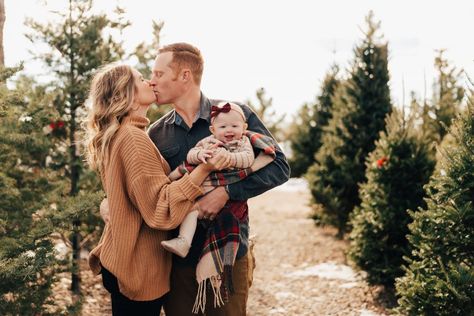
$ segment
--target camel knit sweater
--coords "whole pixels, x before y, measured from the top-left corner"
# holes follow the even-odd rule
[[[146,117],[125,117],[110,146],[110,157],[106,163],[102,175],[102,182],[108,198],[110,219],[106,225],[99,243],[90,253],[89,264],[93,272],[99,275],[102,265],[116,276],[121,293],[130,299],[138,301],[146,301],[159,298],[169,291],[169,278],[171,267],[171,254],[161,247],[160,242],[168,238],[167,231],[177,227],[192,208],[195,199],[202,194],[202,190],[190,180],[189,176],[185,176],[179,180],[171,182],[167,176],[170,170],[168,165],[149,138],[145,130],[150,121]]]

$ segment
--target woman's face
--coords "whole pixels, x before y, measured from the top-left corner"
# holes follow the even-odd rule
[[[133,69],[133,74],[136,88],[135,97],[134,103],[139,105],[142,106],[148,106],[152,104],[155,100],[155,95],[152,88],[149,83],[149,81],[144,79],[142,75],[137,70]]]

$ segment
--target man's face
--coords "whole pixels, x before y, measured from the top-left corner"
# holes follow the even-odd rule
[[[184,93],[184,85],[179,79],[179,73],[176,73],[170,65],[172,60],[173,54],[172,52],[165,52],[157,55],[152,71],[152,75],[150,83],[153,87],[157,102],[158,105],[165,104],[175,103],[177,98]]]

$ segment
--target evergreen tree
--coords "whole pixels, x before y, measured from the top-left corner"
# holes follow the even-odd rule
[[[265,96],[266,92],[264,88],[257,89],[256,96],[258,101],[258,105],[254,104],[251,100],[247,100],[246,102],[250,107],[264,123],[268,129],[278,142],[284,139],[283,131],[281,127],[281,124],[286,116],[284,115],[277,116],[275,110],[272,109],[273,99]]]
[[[434,63],[437,73],[437,77],[433,84],[433,97],[430,105],[425,102],[423,109],[423,127],[427,136],[431,140],[440,143],[447,132],[451,123],[455,116],[461,109],[462,101],[464,97],[464,89],[459,82],[462,71],[452,67],[444,56],[445,50],[441,49],[436,57]]]
[[[55,98],[52,103],[57,115],[49,122],[49,134],[52,141],[51,156],[51,164],[56,170],[60,171],[67,180],[60,195],[60,199],[57,204],[56,222],[69,222],[73,225],[67,228],[73,249],[72,272],[72,283],[71,288],[77,295],[80,291],[79,264],[82,235],[86,233],[96,232],[100,230],[100,221],[89,203],[99,201],[98,192],[101,186],[96,176],[84,170],[83,163],[78,145],[80,138],[80,123],[85,115],[86,111],[84,104],[88,89],[89,81],[93,72],[102,65],[119,59],[123,57],[122,43],[115,40],[109,31],[113,29],[120,31],[130,24],[123,20],[123,10],[116,8],[116,19],[106,14],[95,14],[91,13],[92,5],[92,0],[70,0],[68,9],[64,12],[55,12],[58,20],[45,24],[38,23],[32,20],[27,21],[27,25],[32,28],[33,33],[28,36],[30,40],[46,44],[51,50],[44,53],[38,53],[37,57],[45,62],[48,69],[55,78],[51,85],[54,89]]]
[[[45,315],[48,311],[48,305],[54,304],[49,298],[51,285],[59,268],[59,263],[54,254],[53,245],[50,236],[53,230],[53,224],[43,215],[49,206],[50,195],[56,190],[55,173],[46,165],[48,150],[52,143],[42,135],[42,126],[49,120],[50,112],[43,102],[36,104],[29,103],[25,90],[10,90],[6,88],[5,80],[15,73],[16,69],[1,70],[0,103],[0,171],[0,223],[0,315]],[[42,92],[37,90],[38,97]]]
[[[433,176],[426,188],[427,197],[426,201],[427,206],[416,212],[409,212],[414,221],[409,226],[410,233],[408,239],[413,249],[409,257],[405,258],[408,263],[405,275],[397,280],[396,286],[399,299],[399,313],[410,315],[473,315],[474,305],[474,212],[473,204],[474,200],[474,107],[471,102],[467,111],[457,118],[450,127],[450,134],[454,140],[453,145],[440,149],[442,153],[441,171]]]
[[[385,116],[391,112],[391,104],[390,100],[387,44],[380,41],[376,35],[380,27],[380,22],[375,24],[372,11],[366,18],[367,30],[364,40],[354,51],[355,57],[349,79],[335,92],[333,105],[334,109],[333,116],[324,130],[322,145],[316,156],[316,161],[308,171],[307,176],[315,205],[315,220],[335,225],[338,229],[338,236],[342,237],[347,228],[348,215],[360,202],[358,195],[358,184],[365,181],[365,159],[375,146],[374,142],[378,137],[379,132],[383,130]]]
[[[0,0],[0,65],[3,66],[4,66],[4,52],[3,37],[3,33],[5,21],[5,11],[4,0]]]
[[[314,104],[304,104],[298,113],[290,129],[289,139],[291,143],[292,156],[289,160],[293,177],[299,177],[306,173],[307,169],[315,162],[315,155],[321,146],[322,142],[323,127],[326,126],[329,120],[332,116],[332,98],[339,83],[337,76],[339,69],[335,64],[326,75],[321,88],[321,92]]]
[[[369,154],[366,165],[366,172],[367,182],[361,185],[359,193],[361,201],[360,207],[356,207],[351,215],[351,222],[352,230],[350,236],[351,241],[349,253],[349,257],[362,269],[368,272],[368,282],[393,287],[395,278],[402,275],[403,256],[409,253],[407,237],[408,229],[408,223],[412,221],[406,210],[424,206],[424,192],[423,187],[428,181],[434,167],[434,159],[429,143],[414,125],[414,116],[405,121],[401,112],[394,110],[391,116],[387,118],[387,132],[382,132],[373,152]]]

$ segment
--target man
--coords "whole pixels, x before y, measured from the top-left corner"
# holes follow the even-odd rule
[[[220,100],[210,100],[201,92],[200,87],[204,63],[200,51],[191,45],[184,43],[176,43],[161,48],[156,58],[150,83],[154,89],[158,104],[173,104],[174,109],[152,125],[149,130],[150,137],[169,164],[172,170],[185,159],[188,152],[198,141],[210,135],[209,126],[211,105],[217,104]],[[226,204],[228,200],[243,201],[256,196],[287,181],[289,177],[289,166],[281,149],[277,146],[276,158],[272,163],[241,181],[224,187],[219,187],[201,198],[198,202],[200,211],[199,218],[213,219]],[[196,280],[196,266],[205,240],[205,231],[199,224],[190,251],[185,259],[174,256],[170,282],[171,290],[167,295],[165,310],[167,316],[175,316],[191,315],[198,288]],[[205,315],[245,315],[250,281],[249,276],[250,269],[248,249],[248,219],[239,223],[241,239],[233,269],[233,284],[234,290],[222,308],[213,308],[213,297],[209,297]],[[240,104],[247,120],[249,130],[271,136],[259,118],[245,105]]]

